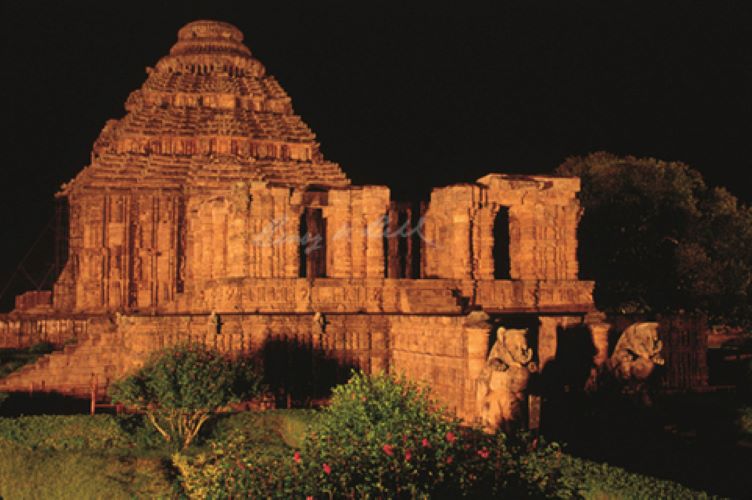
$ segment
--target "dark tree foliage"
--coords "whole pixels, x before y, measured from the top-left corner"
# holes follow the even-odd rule
[[[582,278],[596,279],[595,300],[600,309],[621,313],[640,312],[647,313],[689,311],[707,312],[713,321],[750,326],[752,320],[752,209],[740,202],[725,189],[708,187],[699,172],[682,163],[661,161],[650,158],[619,157],[606,153],[597,153],[584,157],[569,158],[556,169],[557,174],[579,176],[582,180],[581,203],[585,211],[580,226],[580,261]]]

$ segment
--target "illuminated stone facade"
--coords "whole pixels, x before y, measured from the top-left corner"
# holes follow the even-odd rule
[[[0,390],[50,390],[86,394],[93,376],[101,386],[138,365],[149,351],[183,340],[198,340],[228,351],[260,351],[271,341],[301,344],[347,366],[402,373],[430,383],[439,397],[460,415],[470,418],[475,414],[476,381],[494,340],[494,326],[520,322],[536,331],[536,359],[543,364],[555,355],[557,328],[581,324],[592,309],[592,282],[578,280],[576,231],[580,213],[577,178],[490,174],[472,183],[435,188],[428,203],[396,203],[385,186],[354,186],[338,165],[324,159],[314,135],[292,108],[291,99],[243,43],[241,31],[226,23],[197,20],[181,29],[170,53],[150,69],[145,84],[127,99],[125,118],[108,121],[94,145],[90,164],[57,194],[67,204],[69,216],[68,260],[52,292],[26,294],[18,298],[16,310],[0,318],[0,346],[24,346],[46,338],[59,344],[73,337],[77,342],[0,382]]]

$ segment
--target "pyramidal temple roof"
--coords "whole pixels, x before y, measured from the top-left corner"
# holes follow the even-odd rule
[[[163,188],[180,187],[210,176],[221,182],[226,174],[228,183],[243,180],[264,181],[294,186],[317,185],[342,186],[351,183],[338,165],[324,160],[312,131],[293,110],[290,97],[243,43],[243,35],[236,27],[224,22],[200,20],[188,24],[179,30],[177,44],[152,68],[147,68],[148,77],[142,87],[131,94],[125,104],[127,113],[122,119],[107,121],[93,147],[91,164],[62,188],[61,196],[77,188],[93,187],[132,186]]]

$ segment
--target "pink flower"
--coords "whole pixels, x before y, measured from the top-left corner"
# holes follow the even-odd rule
[[[538,445],[538,439],[536,436],[532,442],[532,449],[535,450],[537,449]]]
[[[449,443],[453,443],[456,439],[456,437],[454,433],[450,431],[446,433],[446,439]]]
[[[446,462],[447,464],[451,464],[453,461],[453,456],[448,456],[446,460]]]
[[[430,443],[428,439],[427,438],[423,438],[421,443],[424,448],[430,447]]]
[[[323,469],[325,474],[330,475],[332,470],[328,463],[324,463],[323,465]]]
[[[293,459],[296,463],[300,463],[301,459],[301,456],[299,451],[295,451],[294,456],[293,454]]]
[[[405,451],[405,459],[406,461],[410,461],[412,456],[411,453],[411,452],[409,449]]]
[[[383,450],[387,455],[392,456],[393,456],[393,446],[389,444],[385,444],[384,446],[383,444]]]
[[[478,455],[483,458],[486,459],[488,458],[490,454],[489,450],[484,447],[484,448],[481,449],[477,451]]]
[[[407,435],[403,435],[402,438],[403,443],[406,443],[407,441]]]

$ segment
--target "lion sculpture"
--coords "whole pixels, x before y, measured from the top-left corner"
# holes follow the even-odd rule
[[[527,387],[531,372],[537,368],[533,362],[533,350],[528,346],[526,329],[507,329],[500,327],[497,331],[497,338],[487,358],[487,362],[478,379],[478,400],[480,408],[480,417],[483,427],[490,433],[502,427],[506,432],[524,421],[526,410]]]

